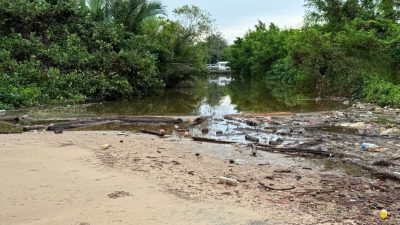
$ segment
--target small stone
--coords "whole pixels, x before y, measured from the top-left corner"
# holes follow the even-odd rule
[[[200,153],[196,153],[195,156],[200,157]]]
[[[375,202],[370,205],[370,209],[376,209],[374,210],[379,209],[380,210],[384,208],[381,204]]]
[[[216,135],[223,135],[223,131],[219,130],[217,132],[216,130]]]
[[[59,129],[52,131],[56,134],[63,134],[63,130],[62,129]]]
[[[112,146],[108,144],[105,144],[101,146],[101,147],[102,150],[106,150],[110,148]]]
[[[345,101],[344,100],[343,105],[350,105],[350,102],[349,101]]]
[[[189,171],[188,174],[194,176],[194,171]]]
[[[201,130],[203,134],[208,134],[209,133],[209,129],[208,128],[204,128]]]

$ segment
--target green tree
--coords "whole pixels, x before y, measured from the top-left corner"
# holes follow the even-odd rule
[[[206,50],[207,56],[207,63],[210,64],[214,64],[220,61],[226,60],[226,50],[228,46],[227,41],[222,37],[221,33],[216,33],[208,36],[202,44]]]
[[[195,41],[199,41],[203,39],[214,32],[214,21],[209,13],[203,10],[196,6],[190,5],[185,5],[179,8],[178,8],[173,11],[178,22],[180,24],[185,28],[185,32],[187,37],[192,39]]]
[[[115,2],[113,6],[113,17],[117,23],[122,23],[127,29],[127,30],[135,33],[140,30],[140,26],[143,21],[148,18],[153,18],[159,15],[165,15],[166,13],[165,7],[159,2],[148,2],[145,0],[120,0]]]

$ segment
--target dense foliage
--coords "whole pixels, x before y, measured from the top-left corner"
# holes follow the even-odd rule
[[[195,28],[198,32],[208,29],[210,19],[195,7],[184,7],[176,12],[178,18],[182,17],[181,21],[172,21],[165,18],[165,8],[158,2],[150,2],[143,0],[0,0],[0,109],[45,104],[108,100],[134,96],[151,94],[166,87],[175,85],[182,81],[191,80],[194,76],[203,72],[206,57],[204,48],[196,42],[197,38],[205,33],[194,33]],[[185,16],[191,16],[201,22],[200,28],[194,24],[185,28]]]
[[[272,23],[269,27],[261,22],[242,38],[238,38],[229,49],[229,55],[231,66],[240,77],[247,78],[262,79],[266,81],[266,86],[274,91],[280,91],[300,89],[308,93],[321,96],[332,95],[350,96],[357,99],[365,100],[383,105],[400,106],[400,7],[400,2],[396,0],[306,0],[307,14],[304,26],[300,29],[281,30]]]

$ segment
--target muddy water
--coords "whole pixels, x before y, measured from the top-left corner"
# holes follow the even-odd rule
[[[197,82],[196,88],[188,89],[179,89],[167,90],[160,94],[154,96],[139,98],[134,98],[122,101],[78,105],[72,106],[50,107],[46,106],[7,112],[3,112],[0,116],[14,116],[28,115],[29,117],[46,119],[53,118],[63,118],[86,117],[112,115],[177,115],[183,116],[188,115],[204,115],[218,117],[223,115],[250,112],[279,112],[283,111],[300,112],[308,112],[332,110],[340,109],[344,107],[339,101],[324,99],[315,102],[315,96],[307,96],[300,93],[281,93],[275,94],[267,89],[265,82],[254,82],[237,81],[228,75],[216,75],[211,77],[206,81],[201,81]]]
[[[248,128],[247,124],[224,120],[222,115],[244,113],[275,112],[309,112],[339,110],[347,107],[338,100],[323,99],[316,101],[314,96],[307,96],[300,93],[293,94],[283,93],[277,94],[267,90],[263,82],[251,82],[235,81],[232,77],[224,75],[210,76],[209,81],[198,82],[196,88],[167,90],[163,93],[156,96],[137,98],[122,101],[66,106],[40,107],[4,112],[0,112],[0,117],[27,116],[38,120],[45,119],[58,119],[120,115],[129,116],[146,115],[175,116],[211,116],[212,118],[199,126],[190,127],[188,123],[179,125],[179,128],[188,128],[193,136],[203,136],[215,139],[246,144],[245,134],[260,138],[261,144],[280,137],[271,133],[263,132],[263,126],[258,130],[244,131]],[[95,127],[86,128],[83,130],[96,130],[139,131],[143,128],[153,130],[163,129],[174,138],[182,138],[183,133],[177,133],[174,126],[164,125],[139,125],[131,126],[115,124],[108,124]],[[307,162],[322,170],[330,171],[334,170],[357,176],[365,176],[366,172],[350,165],[328,160],[312,160]],[[19,132],[22,130],[10,123],[0,122],[0,132]],[[285,144],[300,143],[305,140],[285,137]],[[205,128],[209,130],[206,134],[201,131]],[[224,135],[216,135],[220,130]]]

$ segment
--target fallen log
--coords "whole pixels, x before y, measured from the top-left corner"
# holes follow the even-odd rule
[[[309,154],[321,156],[326,157],[343,157],[344,155],[340,153],[327,152],[325,151],[313,150],[298,148],[279,148],[274,146],[259,144],[256,145],[258,151],[259,150],[269,152],[274,152],[291,154],[296,153],[305,154]]]
[[[128,125],[145,124],[178,124],[183,122],[182,119],[169,118],[163,117],[106,117],[102,118],[91,118],[80,120],[79,119],[67,121],[50,125],[50,126],[46,129],[50,131],[63,129],[64,130],[73,129],[87,127],[110,124],[124,124]]]
[[[163,130],[158,131],[154,131],[150,130],[142,129],[141,132],[147,134],[155,135],[161,137],[165,136],[165,131]]]
[[[234,144],[237,142],[224,141],[212,139],[200,137],[193,137],[191,138],[195,141],[202,142],[214,143],[219,144]]]
[[[6,122],[17,123],[21,121],[22,119],[23,121],[23,117],[13,116],[9,116],[11,117],[2,117],[1,116],[0,121]]]
[[[258,183],[265,189],[276,191],[284,191],[293,190],[297,187],[294,186],[292,186],[285,188],[278,188],[272,187],[261,182]]]

